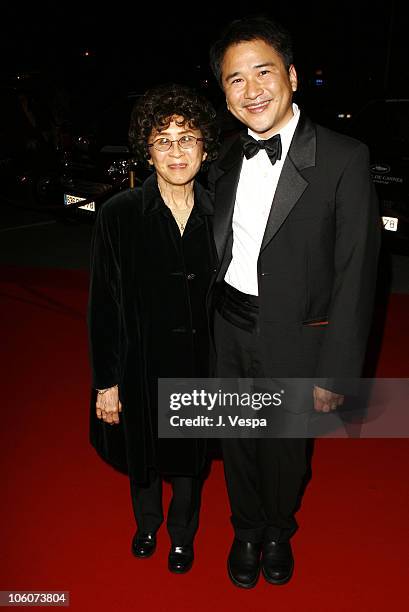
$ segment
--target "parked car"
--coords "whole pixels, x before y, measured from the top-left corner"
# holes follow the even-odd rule
[[[80,220],[93,220],[100,205],[114,193],[129,186],[131,175],[135,186],[146,177],[148,170],[144,168],[136,168],[128,145],[128,133],[131,111],[138,96],[133,93],[116,97],[112,100],[98,105],[92,100],[82,99],[81,109],[68,114],[66,121],[58,124],[35,90],[18,87],[0,88],[0,177],[1,181],[0,196],[19,206],[44,210],[66,218]]]
[[[409,255],[409,99],[382,99],[371,101],[359,112],[355,115],[349,127],[348,133],[363,141],[369,146],[371,158],[371,168],[372,178],[375,184],[380,202],[384,233],[384,240],[393,251]]]
[[[83,218],[93,219],[100,205],[115,192],[127,188],[131,184],[139,184],[147,174],[145,169],[137,168],[133,161],[128,145],[128,134],[131,111],[139,95],[131,93],[114,101],[101,110],[96,112],[95,118],[86,122],[73,123],[70,136],[60,152],[60,165],[58,173],[43,177],[38,187],[40,200],[47,203],[58,202],[68,211]]]

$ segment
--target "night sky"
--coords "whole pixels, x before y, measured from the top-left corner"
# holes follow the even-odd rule
[[[388,63],[387,89],[398,95],[409,95],[409,22],[404,16],[404,1],[391,1],[295,2],[277,3],[270,2],[202,3],[168,3],[164,5],[147,1],[133,4],[108,1],[102,10],[97,4],[60,1],[30,3],[5,2],[2,6],[2,18],[0,27],[1,73],[2,80],[17,71],[32,70],[53,72],[63,79],[76,79],[87,73],[94,76],[108,88],[123,86],[142,91],[149,85],[171,80],[193,82],[208,75],[207,57],[209,44],[224,24],[234,18],[261,12],[277,18],[289,28],[295,39],[295,61],[302,83],[309,84],[316,68],[321,68],[327,83],[334,87],[344,96],[353,96],[357,91],[366,90],[382,95]]]

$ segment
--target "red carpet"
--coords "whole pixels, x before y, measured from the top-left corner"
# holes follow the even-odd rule
[[[407,593],[409,535],[407,529],[409,501],[408,481],[409,457],[407,440],[317,440],[313,463],[313,476],[297,519],[301,527],[294,539],[296,568],[293,580],[281,588],[266,584],[262,578],[256,588],[248,592],[232,587],[224,568],[232,534],[229,522],[229,512],[220,461],[215,461],[204,489],[200,529],[196,541],[196,561],[190,574],[174,577],[165,568],[169,543],[165,528],[161,528],[157,555],[145,561],[132,558],[129,549],[134,527],[126,478],[104,464],[88,444],[88,380],[85,315],[87,295],[87,274],[75,271],[0,269],[0,303],[2,327],[1,378],[1,465],[0,590],[70,590],[72,610],[125,611],[257,610],[316,611],[374,611],[404,609]],[[377,376],[409,376],[409,329],[407,323],[409,295],[393,295],[390,299]]]

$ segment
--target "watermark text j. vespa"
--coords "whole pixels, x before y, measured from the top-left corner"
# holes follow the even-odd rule
[[[215,393],[211,393],[203,390],[194,390],[189,393],[174,393],[170,394],[170,398],[169,406],[172,411],[178,411],[185,407],[192,407],[203,408],[209,411],[219,408],[250,408],[257,411],[264,407],[275,406],[281,406],[282,402],[281,393],[277,393],[271,394],[267,392],[259,393],[232,393],[219,391]],[[221,414],[216,418],[200,415],[192,417],[183,417],[179,415],[172,415],[170,418],[170,425],[174,427],[222,427],[226,426],[225,418]],[[267,420],[264,418],[243,418],[238,415],[233,415],[227,414],[226,417],[229,425],[233,427],[247,427],[254,428],[267,426]]]

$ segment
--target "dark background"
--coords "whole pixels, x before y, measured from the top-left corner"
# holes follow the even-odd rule
[[[143,3],[106,0],[104,4],[85,2],[22,2],[6,0],[0,7],[0,90],[34,89],[43,102],[54,100],[63,120],[67,110],[74,135],[83,133],[77,126],[84,126],[84,134],[100,111],[129,91],[141,93],[149,86],[171,80],[201,86],[217,106],[224,107],[223,97],[208,69],[208,48],[222,26],[235,18],[263,12],[278,19],[292,31],[295,42],[295,64],[301,81],[297,99],[313,118],[324,124],[336,115],[334,111],[355,112],[373,98],[392,97],[409,98],[409,23],[405,1],[397,0],[302,2],[295,0],[224,3],[220,0],[215,3],[182,2],[161,4],[148,0]],[[33,208],[31,201],[12,184],[9,191],[11,200],[4,198],[4,180],[1,180],[0,201],[1,263],[86,269],[89,259],[90,226],[62,217],[63,223],[55,223],[56,208],[63,209],[61,194],[52,200],[52,210]],[[395,291],[408,292],[408,257],[395,258],[391,285]],[[11,157],[17,140],[17,125],[3,109],[0,95],[0,128],[9,126],[9,140],[3,147],[5,157]],[[315,84],[316,77],[324,79],[320,88]],[[345,127],[339,123],[331,127],[341,131]],[[41,166],[40,178],[45,174]]]
[[[274,2],[197,3],[168,3],[150,2],[129,4],[122,1],[107,0],[102,4],[64,1],[59,2],[3,3],[0,30],[1,79],[3,84],[12,81],[19,74],[36,73],[39,80],[57,85],[73,97],[93,96],[99,100],[127,90],[142,92],[151,85],[172,80],[206,87],[213,102],[222,99],[208,69],[208,48],[223,24],[233,19],[257,12],[277,18],[293,32],[295,43],[295,62],[300,78],[300,97],[313,97],[315,103],[329,100],[356,106],[369,99],[385,95],[409,97],[409,23],[404,2],[399,0],[323,2]],[[322,70],[323,86],[315,86],[316,70]]]

